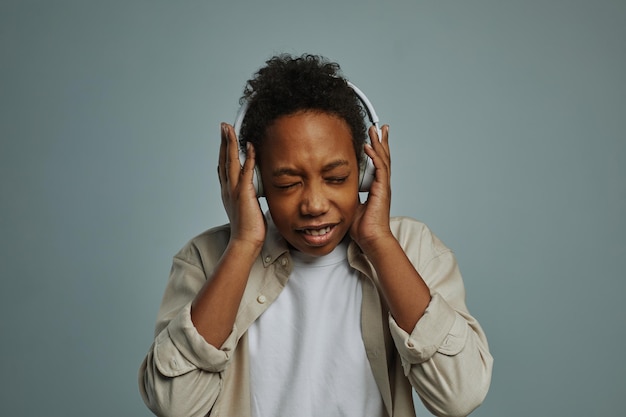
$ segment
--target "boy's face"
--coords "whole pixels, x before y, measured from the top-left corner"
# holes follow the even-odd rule
[[[318,256],[328,254],[338,245],[349,230],[356,214],[359,203],[358,192],[359,167],[349,126],[343,119],[327,113],[317,112],[301,112],[278,118],[267,130],[259,163],[265,194],[272,218],[280,233],[293,247],[302,252]]]

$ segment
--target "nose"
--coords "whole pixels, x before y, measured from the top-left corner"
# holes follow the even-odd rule
[[[308,184],[304,186],[300,207],[301,214],[307,216],[319,216],[325,214],[328,210],[330,205],[327,197],[324,192],[322,185],[316,184]]]

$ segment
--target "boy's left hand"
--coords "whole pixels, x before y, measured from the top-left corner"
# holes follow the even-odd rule
[[[392,237],[389,223],[390,219],[391,189],[390,179],[391,175],[391,165],[389,144],[388,140],[389,126],[385,125],[381,128],[382,136],[379,140],[376,128],[372,126],[369,131],[371,145],[366,144],[364,149],[366,154],[372,159],[375,169],[375,177],[373,181],[366,201],[360,204],[349,233],[365,253],[376,243],[381,244],[386,237]]]

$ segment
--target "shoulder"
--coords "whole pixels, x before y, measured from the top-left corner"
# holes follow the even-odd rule
[[[174,257],[182,261],[196,265],[203,264],[207,261],[212,261],[216,262],[225,250],[230,237],[230,224],[223,225],[211,228],[197,235],[188,241],[179,251]]]
[[[409,217],[392,217],[390,220],[390,225],[392,232],[407,255],[419,264],[429,261],[443,254],[452,252],[431,230],[425,223]]]
[[[412,240],[421,239],[432,236],[432,233],[426,224],[418,220],[404,216],[390,218],[390,227],[393,234],[399,241]]]
[[[428,229],[427,225],[420,221],[410,217],[403,216],[390,217],[390,225],[394,233],[399,232],[406,229],[417,230]]]

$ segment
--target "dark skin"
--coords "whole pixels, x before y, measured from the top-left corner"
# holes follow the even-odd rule
[[[389,126],[383,126],[380,142],[375,128],[370,128],[371,145],[365,145],[365,152],[372,160],[376,169],[375,178],[366,201],[361,204],[358,200],[358,167],[347,122],[334,116],[318,112],[302,112],[297,114],[278,118],[268,129],[273,135],[267,135],[265,149],[281,149],[285,151],[261,155],[261,174],[270,211],[286,221],[275,222],[279,231],[294,248],[318,256],[328,253],[338,244],[346,233],[357,243],[377,271],[383,295],[392,315],[400,327],[410,333],[430,302],[430,291],[405,254],[389,227],[391,198],[390,171],[391,162],[388,139]],[[245,163],[240,166],[238,142],[233,127],[223,122],[218,169],[223,203],[231,225],[230,241],[211,277],[196,296],[192,305],[191,318],[199,333],[213,346],[220,347],[231,333],[252,265],[260,253],[266,234],[266,224],[252,183],[253,171],[257,156],[253,147],[249,146]],[[320,228],[312,236],[306,228]],[[299,132],[298,141],[293,141],[294,132]],[[334,144],[328,142],[329,135],[333,138]]]

